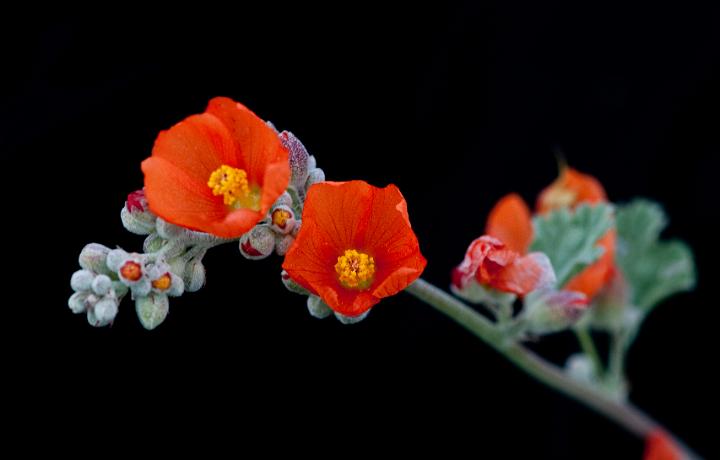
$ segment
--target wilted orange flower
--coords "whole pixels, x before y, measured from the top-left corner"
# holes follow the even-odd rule
[[[563,207],[573,208],[584,203],[592,203],[607,202],[607,197],[604,189],[597,179],[589,175],[581,173],[571,167],[563,166],[558,179],[540,193],[537,202],[537,211],[542,214]],[[587,267],[567,283],[566,289],[583,292],[590,298],[594,297],[610,281],[614,273],[614,260],[616,240],[616,231],[612,228],[596,243],[605,250],[600,258],[593,264]]]
[[[661,430],[658,430],[648,435],[646,439],[645,450],[643,458],[645,460],[679,460],[683,458],[681,454],[668,435]]]
[[[383,298],[398,293],[419,277],[427,262],[420,252],[417,239],[411,228],[405,200],[397,187],[393,185],[380,189],[361,181],[345,182],[326,182],[313,185],[308,192],[302,216],[302,225],[295,242],[286,255],[283,267],[292,279],[321,298],[335,312],[348,316],[362,315]]]
[[[548,259],[544,254],[536,253],[526,254],[532,239],[532,225],[529,208],[517,194],[510,194],[501,199],[491,212],[488,219],[485,235],[472,242],[463,261],[453,272],[453,284],[461,290],[474,279],[481,284],[501,291],[513,293],[522,296],[536,289],[554,282],[554,275]]]
[[[155,143],[151,156],[141,164],[145,177],[145,193],[150,209],[165,220],[180,226],[229,238],[244,234],[266,215],[272,205],[288,186],[290,174],[287,151],[274,130],[243,105],[226,98],[213,98],[204,113],[188,117],[168,130],[160,133]]]

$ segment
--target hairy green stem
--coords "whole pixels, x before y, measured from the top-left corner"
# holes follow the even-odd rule
[[[604,367],[590,332],[585,327],[574,330],[580,344],[583,353],[587,355],[593,363],[594,373],[598,377],[603,375]]]
[[[643,440],[651,433],[661,430],[668,434],[674,443],[687,459],[696,459],[700,458],[683,443],[650,417],[627,402],[622,403],[610,397],[595,387],[572,379],[559,368],[543,359],[514,340],[508,340],[496,325],[470,307],[444,291],[421,279],[419,279],[407,287],[406,291],[452,319],[498,351],[525,372],[546,385],[570,397],[603,414]]]

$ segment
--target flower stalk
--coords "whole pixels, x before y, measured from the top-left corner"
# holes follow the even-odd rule
[[[455,321],[504,356],[527,374],[551,388],[582,403],[617,423],[633,434],[643,439],[659,431],[669,433],[661,425],[639,409],[627,402],[617,401],[595,386],[588,383],[583,383],[571,378],[563,370],[541,358],[515,340],[507,340],[495,324],[459,300],[442,290],[420,278],[406,288],[407,292]],[[686,459],[701,459],[674,435],[668,435]]]

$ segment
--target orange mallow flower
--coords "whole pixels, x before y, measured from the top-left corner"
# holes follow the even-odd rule
[[[532,238],[532,226],[529,208],[516,193],[503,197],[490,213],[486,228],[486,234],[472,242],[463,261],[453,272],[453,285],[459,289],[465,288],[473,279],[482,285],[488,286],[501,291],[513,293],[522,296],[534,290],[555,283],[553,270],[547,257],[541,253],[526,254]]]
[[[594,203],[607,202],[607,196],[603,187],[597,179],[567,166],[563,166],[557,180],[543,190],[538,197],[537,204],[537,212],[543,214],[559,208],[567,207],[572,208],[584,203]],[[566,289],[583,292],[590,298],[594,297],[612,278],[615,272],[614,263],[616,240],[616,231],[611,228],[596,244],[604,249],[602,256],[593,264],[587,267],[567,283]]]
[[[537,200],[537,211],[542,214],[559,208],[568,207],[574,207],[582,203],[588,203],[607,202],[607,197],[604,189],[598,180],[592,176],[580,172],[572,168],[562,165],[559,177],[550,185],[541,191]]]
[[[288,153],[275,131],[246,107],[227,98],[213,98],[204,113],[188,117],[168,130],[160,133],[155,143],[151,156],[141,164],[145,177],[145,193],[150,209],[164,220],[180,226],[228,238],[237,237],[245,233],[267,214],[271,206],[287,188],[290,176]]]
[[[304,206],[301,227],[295,242],[286,255],[283,268],[294,281],[318,296],[335,312],[348,316],[357,316],[366,312],[383,298],[398,293],[419,277],[427,262],[420,252],[418,241],[411,228],[405,200],[397,187],[393,184],[381,189],[360,181],[344,182],[325,182],[314,185],[309,189]]]
[[[646,437],[645,449],[643,457],[644,460],[681,460],[683,457],[678,449],[667,434],[661,430],[656,430]]]

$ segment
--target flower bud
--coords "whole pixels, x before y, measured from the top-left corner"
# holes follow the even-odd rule
[[[116,300],[112,298],[106,297],[95,304],[93,312],[96,323],[92,325],[99,327],[111,324],[118,312],[118,305]]]
[[[280,135],[281,142],[289,150],[289,159],[291,174],[291,184],[300,190],[305,183],[308,177],[309,171],[308,165],[309,155],[302,142],[289,131],[283,131]]]
[[[115,294],[118,299],[122,299],[127,293],[129,290],[128,286],[123,283],[124,282],[117,280],[119,281],[113,281],[112,284],[112,288],[115,293]]]
[[[121,249],[110,250],[107,255],[106,264],[109,270],[116,273],[120,270],[120,268],[125,262],[129,258],[129,254],[125,251]]]
[[[308,189],[313,185],[317,183],[325,181],[325,176],[324,171],[320,168],[316,168],[311,170],[309,174],[308,178],[305,184],[306,189]]]
[[[585,383],[590,383],[595,381],[596,377],[593,364],[590,358],[584,354],[578,353],[570,356],[566,362],[565,369],[569,376],[578,381]]]
[[[130,212],[126,206],[121,209],[121,221],[126,230],[132,233],[140,235],[147,235],[154,232],[156,228],[155,221],[156,217],[152,214],[144,212]]]
[[[104,296],[110,293],[112,286],[112,280],[108,276],[104,275],[97,275],[92,282],[92,289],[95,294],[99,296]]]
[[[186,291],[191,292],[196,292],[205,284],[206,274],[204,266],[202,262],[198,257],[188,262],[183,273],[183,279]]]
[[[76,292],[70,297],[68,301],[68,305],[73,313],[78,314],[86,311],[88,307],[87,302],[88,298],[91,294],[87,292]]]
[[[307,307],[309,312],[313,317],[321,319],[328,317],[332,312],[329,306],[323,302],[321,298],[314,295],[310,295],[307,300]]]
[[[268,257],[274,249],[275,245],[275,235],[268,225],[257,225],[240,238],[240,250],[243,256],[251,260],[258,260]]]
[[[157,217],[149,209],[147,201],[145,197],[144,190],[139,190],[129,194],[125,203],[125,205],[121,211],[121,219],[124,226],[127,230],[135,234],[146,235],[155,232],[155,221]]]
[[[110,249],[102,245],[96,243],[92,243],[85,246],[82,250],[79,257],[79,263],[82,268],[97,273],[109,274],[111,273],[106,264],[106,260],[109,253]]]
[[[291,207],[293,203],[293,200],[290,194],[286,191],[277,199],[273,206],[274,207],[282,206],[286,206]]]
[[[281,205],[274,207],[271,212],[271,228],[276,232],[283,235],[291,232],[294,228],[296,222],[294,212],[289,206]]]
[[[288,251],[296,239],[290,235],[286,235],[281,237],[277,238],[275,247],[276,253],[280,256],[284,256]]]
[[[167,296],[162,294],[150,294],[149,296],[137,298],[135,303],[137,316],[144,328],[151,330],[155,328],[163,322],[168,315],[169,307],[169,302]]]
[[[73,273],[70,283],[72,289],[77,292],[84,291],[88,291],[91,289],[93,281],[95,277],[94,273],[88,270],[80,270]]]
[[[152,233],[146,237],[143,243],[143,251],[146,253],[152,253],[157,251],[162,248],[166,241],[160,237],[157,233]]]
[[[358,323],[366,318],[371,310],[368,310],[363,313],[359,315],[355,316],[349,316],[345,315],[335,312],[335,316],[341,323],[346,325]]]
[[[176,225],[170,223],[158,217],[156,221],[156,229],[159,236],[165,239],[172,239],[180,237],[185,231],[185,229]]]
[[[291,292],[302,295],[311,295],[309,291],[297,283],[291,278],[287,272],[283,270],[281,273],[281,278],[283,283],[287,289]]]
[[[556,332],[566,329],[577,322],[587,308],[588,300],[584,293],[572,291],[557,291],[553,289],[541,289],[529,293],[525,298],[523,316],[528,327],[527,331],[538,335]]]

